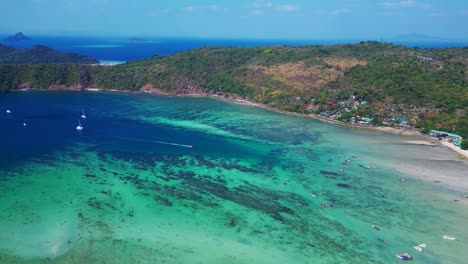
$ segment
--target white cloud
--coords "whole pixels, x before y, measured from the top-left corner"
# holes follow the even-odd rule
[[[386,8],[417,8],[428,9],[432,8],[432,5],[430,4],[422,3],[418,3],[417,0],[400,0],[402,1],[390,2],[382,2],[378,3],[378,5]]]
[[[192,6],[186,6],[188,7],[184,7],[183,10],[187,12],[193,12],[194,11],[194,7]]]
[[[227,9],[225,8],[220,8],[216,5],[208,5],[204,6],[187,6],[182,9],[187,12],[205,11],[211,11],[211,12],[223,10],[221,11],[227,11]]]
[[[253,10],[253,14],[255,15],[259,15],[264,14],[269,10],[274,10],[282,12],[293,12],[299,10],[298,6],[289,4],[273,4],[272,2],[264,0],[257,0],[252,3]]]
[[[465,10],[460,10],[455,12],[456,16],[457,15],[467,16],[468,14],[468,9],[463,9]]]
[[[433,17],[444,17],[448,15],[449,14],[438,12],[434,13],[431,13],[430,16]]]
[[[297,11],[298,9],[298,7],[294,5],[280,5],[276,7],[277,10],[285,12],[290,12]]]
[[[49,1],[47,0],[32,0],[32,3],[35,4],[49,4]]]
[[[170,11],[170,9],[166,8],[160,8],[162,9],[158,9],[149,11],[147,15],[150,17],[157,17],[164,14],[168,14]]]
[[[443,12],[439,12],[431,13],[430,16],[435,17],[441,17],[458,16],[468,16],[468,9],[463,9],[461,10],[455,11]]]
[[[218,10],[218,6],[214,5],[207,5],[209,6],[205,6],[202,8],[210,11],[216,11]]]
[[[268,1],[262,0],[257,0],[253,3],[253,7],[256,9],[271,8],[273,5],[273,3]]]
[[[351,11],[350,9],[346,8],[342,8],[340,9],[336,9],[329,12],[329,14],[335,16],[342,15],[348,13],[352,12]]]
[[[404,1],[394,2],[383,2],[378,4],[382,6],[384,7],[391,8],[406,8],[414,6],[416,4],[416,0],[402,0]]]
[[[263,15],[264,13],[264,11],[262,10],[254,10],[253,13],[255,15]]]
[[[391,17],[399,17],[403,16],[403,14],[399,12],[393,12],[389,11],[391,12],[385,12],[377,13],[378,16]]]

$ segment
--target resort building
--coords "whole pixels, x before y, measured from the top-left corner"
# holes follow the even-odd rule
[[[442,138],[445,141],[452,143],[456,146],[461,147],[461,145],[462,137],[459,135],[443,131],[433,130],[431,130],[429,134],[430,135],[438,138]]]

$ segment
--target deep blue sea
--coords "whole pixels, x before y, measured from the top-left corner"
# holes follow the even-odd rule
[[[32,41],[12,42],[5,42],[4,40],[7,36],[0,36],[0,43],[6,45],[12,46],[19,49],[28,48],[34,45],[44,45],[65,52],[71,52],[91,56],[101,61],[118,61],[122,62],[141,59],[151,57],[157,55],[168,55],[183,51],[206,46],[222,46],[245,47],[273,45],[289,45],[293,46],[318,45],[351,44],[360,42],[362,40],[264,40],[230,39],[213,39],[191,38],[145,38],[146,41],[129,41],[129,39],[124,37],[61,37],[39,36],[31,35]],[[468,45],[466,42],[399,42],[399,44],[411,47],[437,48],[452,47],[462,47]]]

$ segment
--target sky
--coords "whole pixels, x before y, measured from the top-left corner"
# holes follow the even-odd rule
[[[463,41],[468,40],[468,0],[132,0],[0,0],[0,34],[11,34],[21,31],[27,35],[60,35],[145,37],[149,36],[170,37],[180,37],[264,39],[357,39],[361,40],[387,38],[409,34],[418,34]]]

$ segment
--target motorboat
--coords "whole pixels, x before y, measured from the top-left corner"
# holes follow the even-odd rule
[[[394,255],[396,256],[396,257],[400,259],[405,261],[409,260],[413,260],[413,257],[407,253],[398,253]]]
[[[418,251],[421,252],[423,251],[423,248],[417,245],[413,245],[413,248]]]
[[[444,235],[443,238],[443,239],[448,240],[456,240],[456,238],[448,235]]]
[[[78,119],[79,122],[78,127],[77,125],[76,130],[80,131],[84,129],[84,128],[79,120]]]

